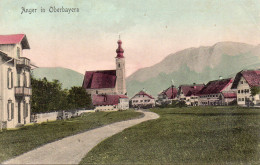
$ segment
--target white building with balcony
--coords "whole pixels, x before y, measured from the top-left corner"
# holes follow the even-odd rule
[[[18,126],[30,123],[30,114],[31,110],[30,101],[32,92],[30,78],[30,59],[23,57],[23,49],[30,49],[30,47],[25,34],[16,34],[14,35],[0,35],[0,130],[4,128],[14,128]]]

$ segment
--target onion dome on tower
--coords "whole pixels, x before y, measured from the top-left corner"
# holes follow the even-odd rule
[[[115,58],[124,58],[123,54],[124,52],[123,48],[121,47],[122,43],[123,42],[119,39],[117,43],[118,43],[118,48],[116,49],[117,57]]]

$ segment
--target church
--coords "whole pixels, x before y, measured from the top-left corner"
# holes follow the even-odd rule
[[[104,70],[90,71],[86,71],[85,74],[83,82],[83,88],[85,88],[88,94],[90,94],[92,98],[92,102],[96,109],[104,110],[113,109],[118,109],[118,107],[122,107],[119,109],[128,109],[129,105],[128,103],[126,106],[126,102],[128,102],[127,91],[126,92],[125,70],[125,62],[124,51],[122,47],[122,42],[119,38],[118,42],[118,47],[116,50],[117,55],[115,58],[116,65],[116,69],[114,70]],[[124,103],[124,106],[120,105],[121,102]],[[105,107],[103,107],[104,105],[109,106],[109,108]],[[109,99],[113,99],[113,101],[109,101]],[[100,100],[105,100],[101,102],[100,101]],[[98,98],[98,102],[96,98]],[[107,105],[110,104],[112,105]]]

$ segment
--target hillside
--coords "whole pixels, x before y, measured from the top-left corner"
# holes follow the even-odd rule
[[[181,84],[202,83],[206,83],[210,80],[218,79],[219,76],[226,77],[230,77],[235,75],[239,71],[243,69],[247,69],[256,68],[260,67],[260,45],[255,46],[243,43],[229,42],[221,42],[215,44],[212,46],[203,46],[196,48],[190,48],[168,55],[165,59],[158,63],[150,67],[144,68],[137,71],[131,75],[127,79],[127,89],[129,96],[132,96],[141,89],[144,88],[154,96],[156,96],[161,91],[171,85],[171,80],[174,80],[175,84],[173,85],[177,86]]]
[[[53,79],[57,79],[58,80],[62,83],[62,87],[65,88],[70,88],[73,86],[82,86],[84,75],[70,69],[58,67],[50,67],[46,68],[37,68],[32,70],[32,73],[35,78],[41,78],[41,79],[45,77],[49,80],[52,81]]]

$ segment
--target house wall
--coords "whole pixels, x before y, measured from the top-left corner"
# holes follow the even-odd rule
[[[120,110],[124,110],[129,109],[129,99],[127,98],[120,98],[119,101],[118,109]]]
[[[109,94],[107,95],[112,94],[117,94],[116,89],[117,88],[103,88],[101,89],[86,89],[86,92],[91,95],[100,94]]]
[[[155,99],[151,99],[151,98],[145,95],[137,95],[133,97],[130,101],[132,106],[135,107],[143,107],[149,105],[151,105],[153,108],[155,105]]]
[[[221,98],[220,100],[221,93],[216,93],[218,94],[211,94],[201,95],[199,98],[199,105],[223,105],[223,102]]]
[[[15,96],[15,87],[24,85],[22,83],[24,78],[20,75],[20,83],[18,80],[18,74],[20,74],[20,72],[25,73],[27,81],[27,87],[30,87],[30,69],[24,69],[26,68],[18,69],[16,66],[16,60],[13,60],[5,64],[6,60],[3,60],[2,55],[1,57],[1,62],[0,69],[1,67],[0,79],[1,77],[0,86],[0,93],[1,98],[0,105],[0,123],[3,128],[14,128],[21,124],[25,124],[30,123],[30,96],[25,96],[19,97],[19,98]],[[9,57],[18,58],[17,53],[17,48],[20,48],[20,56],[22,56],[22,51],[20,43],[15,45],[0,45],[0,49],[4,51]],[[8,73],[9,69],[12,74],[12,85],[9,89],[8,84]],[[28,115],[26,118],[25,114],[25,110],[24,106],[27,102],[28,106]],[[11,110],[13,105],[13,117],[11,117]],[[18,106],[20,106],[20,112],[18,115]],[[8,104],[12,106],[9,107],[10,110],[8,112]],[[8,113],[10,113],[10,117],[8,117]]]
[[[118,110],[118,106],[116,105],[106,105],[102,106],[96,106],[94,110],[97,111],[117,111]]]
[[[240,79],[240,80],[237,87],[237,101],[238,105],[242,106],[246,106],[246,99],[248,99],[254,103],[255,104],[256,104],[260,101],[259,97],[258,93],[256,96],[250,96],[251,94],[250,86],[249,85],[246,81],[243,76]]]

